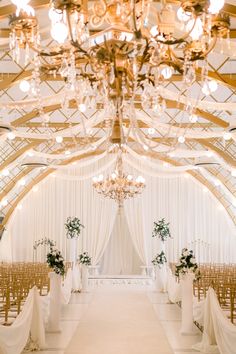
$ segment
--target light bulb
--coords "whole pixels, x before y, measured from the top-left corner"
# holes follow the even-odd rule
[[[36,184],[35,186],[33,186],[32,190],[34,191],[32,192],[37,192],[38,190],[38,186]]]
[[[7,138],[10,140],[14,140],[16,136],[15,135],[13,132],[9,132],[7,135]]]
[[[192,29],[192,32],[191,30],[190,35],[193,41],[194,40],[199,40],[203,33],[203,26],[202,22],[200,18],[195,19],[191,19],[187,24],[186,26],[186,30],[189,31]]]
[[[22,179],[18,182],[20,186],[25,186],[26,184],[26,183],[25,179]]]
[[[209,13],[214,14],[216,14],[223,8],[224,4],[224,0],[210,0],[210,5],[208,9]]]
[[[206,80],[203,85],[202,90],[203,94],[207,95],[205,96],[209,95],[217,90],[218,86],[218,85],[217,81],[213,80],[207,81],[209,80]]]
[[[20,82],[19,87],[21,91],[25,93],[29,91],[30,89],[30,84],[27,80],[23,80],[21,81]]]
[[[148,128],[148,133],[149,135],[153,135],[155,133],[155,129],[153,128]]]
[[[79,107],[80,112],[85,112],[86,110],[86,105],[84,104],[79,104],[78,109]]]
[[[111,175],[112,179],[116,179],[117,176],[116,173],[112,173]]]
[[[34,156],[33,150],[32,152],[31,150],[27,152],[27,156],[32,157]]]
[[[8,202],[8,200],[7,199],[3,199],[1,202],[2,206],[7,206]]]
[[[196,123],[198,120],[198,116],[195,114],[191,114],[189,117],[189,121],[192,123]]]
[[[101,181],[103,180],[103,175],[101,173],[98,177],[98,180]]]
[[[185,141],[185,137],[183,136],[179,136],[178,139],[179,144],[180,143],[184,143]]]
[[[52,7],[52,9],[51,7],[48,13],[49,18],[52,22],[57,23],[55,22],[60,22],[62,20],[63,16],[62,12],[60,12],[56,9]]]
[[[62,143],[63,141],[63,137],[61,136],[56,136],[56,142],[58,143]]]
[[[68,149],[66,152],[65,150],[65,155],[70,155],[71,153],[70,149],[69,151]]]
[[[206,154],[207,157],[213,157],[214,155],[215,154],[211,151],[207,151]]]
[[[232,204],[235,208],[236,206],[236,199],[233,199],[232,202]]]
[[[166,78],[166,80],[171,78],[173,74],[173,70],[172,67],[166,66],[161,70],[161,73],[164,78],[165,80]]]
[[[234,177],[236,177],[236,169],[232,169],[231,171],[231,175]]]
[[[18,210],[21,210],[22,208],[22,204],[18,204],[17,207]]]
[[[218,88],[218,84],[216,80],[210,80],[209,82],[209,86],[211,93],[215,92]]]
[[[133,176],[132,175],[128,175],[127,178],[130,182],[133,178]]]
[[[10,176],[8,175],[10,174],[8,169],[5,169],[2,171],[2,175],[6,177],[6,176]]]
[[[203,187],[203,190],[205,193],[208,192],[208,188],[207,187]]]
[[[223,135],[223,139],[226,141],[230,140],[232,138],[232,134],[229,132],[224,132]]]
[[[144,183],[145,181],[145,180],[142,176],[138,176],[136,179],[136,182],[139,183]]]
[[[51,34],[52,38],[60,44],[64,43],[68,36],[68,29],[66,25],[62,22],[58,22],[54,24],[53,25],[51,29]]]
[[[153,26],[150,31],[151,35],[154,37],[155,37],[159,34],[158,27],[157,26]]]
[[[178,18],[181,22],[185,22],[189,21],[191,17],[191,13],[185,12],[182,7],[180,7],[177,12],[177,16]]]
[[[220,181],[217,179],[214,180],[214,185],[216,186],[220,186],[221,185],[221,181]]]
[[[149,150],[149,147],[148,146],[144,144],[143,147],[144,150],[147,151]]]
[[[93,181],[94,183],[98,182],[98,178],[95,176],[94,178],[93,176]]]

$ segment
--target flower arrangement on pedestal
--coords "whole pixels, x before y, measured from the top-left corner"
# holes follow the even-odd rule
[[[191,272],[195,274],[195,278],[197,279],[200,277],[200,273],[199,268],[196,261],[195,257],[192,250],[187,250],[189,249],[185,248],[183,250],[182,248],[181,256],[179,260],[179,262],[175,267],[175,274],[178,278],[181,274],[183,275],[187,273]]]
[[[66,224],[65,222],[65,226],[67,233],[67,238],[75,238],[79,237],[80,233],[81,233],[81,229],[85,227],[84,226],[83,223],[82,225],[79,218],[75,217],[68,217],[67,220]]]
[[[80,254],[78,260],[80,264],[88,266],[91,265],[91,258],[88,254],[88,252],[82,252],[84,253]]]
[[[152,264],[155,266],[158,266],[160,269],[167,261],[167,259],[165,255],[164,251],[161,251],[161,253],[157,254],[155,258],[152,260]]]
[[[171,237],[171,235],[169,227],[169,223],[166,223],[164,218],[163,218],[158,221],[159,222],[154,222],[154,228],[152,233],[152,237],[156,237],[158,236],[163,242],[167,240],[168,237]]]
[[[58,249],[51,247],[50,246],[50,251],[47,255],[47,263],[50,268],[57,274],[64,276],[65,272],[65,266],[64,259],[61,253]]]

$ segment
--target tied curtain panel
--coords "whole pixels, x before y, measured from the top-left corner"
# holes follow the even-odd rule
[[[236,262],[236,255],[234,251],[236,246],[235,227],[225,210],[219,208],[220,204],[211,193],[203,191],[203,186],[190,177],[186,178],[184,174],[180,177],[162,178],[148,175],[144,160],[138,161],[135,168],[125,163],[124,168],[126,172],[135,176],[142,174],[146,181],[146,188],[140,196],[124,202],[124,212],[128,228],[125,233],[130,236],[140,264],[145,265],[150,265],[152,259],[161,249],[160,241],[156,238],[152,238],[153,222],[164,217],[170,224],[172,238],[165,243],[166,253],[169,261],[177,261],[184,246],[194,250],[198,261],[205,262],[209,261],[218,262]],[[55,240],[58,247],[68,259],[69,251],[69,240],[67,240],[64,224],[68,216],[77,216],[85,226],[78,241],[78,252],[88,251],[92,258],[93,265],[100,263],[105,267],[109,260],[101,261],[108,244],[113,230],[117,212],[117,205],[113,200],[105,199],[93,189],[91,175],[97,175],[95,171],[100,170],[105,166],[109,166],[102,172],[105,176],[115,168],[110,162],[115,156],[108,156],[84,168],[71,168],[67,171],[68,179],[64,170],[62,178],[50,176],[44,181],[39,184],[39,190],[35,193],[31,191],[22,202],[22,210],[16,210],[12,217],[1,242],[0,260],[29,261],[33,259],[33,247],[34,241],[47,237]],[[44,260],[46,252],[40,245],[37,252],[39,258],[36,260]],[[114,259],[114,250],[110,254],[110,265]],[[121,242],[124,230],[119,231]],[[121,249],[117,247],[117,253]]]
[[[14,261],[32,261],[33,257],[33,245],[35,241],[46,237],[56,241],[56,247],[60,249],[65,257],[69,260],[70,242],[66,236],[65,223],[68,216],[77,216],[85,227],[83,228],[78,240],[78,254],[86,250],[92,258],[92,264],[97,264],[102,256],[109,240],[110,235],[112,231],[117,211],[117,204],[108,199],[104,199],[96,192],[92,186],[92,180],[85,178],[87,174],[91,175],[91,171],[95,171],[102,166],[102,162],[96,162],[96,169],[93,164],[85,169],[76,169],[68,173],[69,177],[78,176],[84,177],[83,179],[74,181],[70,179],[66,180],[51,176],[41,183],[37,192],[32,192],[26,197],[22,203],[22,214],[17,210],[10,223],[4,236],[6,244],[7,238],[11,240],[11,254],[10,258]],[[44,261],[46,253],[44,245],[37,248],[37,261]],[[104,159],[103,163],[107,164],[108,159]],[[6,258],[4,254],[0,258]]]
[[[134,247],[127,223],[126,217],[124,214],[124,208],[121,208],[117,214],[112,233],[107,247],[104,253],[104,255],[100,264],[100,273],[106,275],[114,275],[140,274],[140,267],[142,263]]]

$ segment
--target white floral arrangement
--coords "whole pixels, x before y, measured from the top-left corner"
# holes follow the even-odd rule
[[[88,252],[82,252],[84,253],[80,254],[78,260],[80,264],[87,265],[87,266],[91,265],[91,258],[88,254]]]
[[[50,246],[50,251],[47,255],[47,263],[48,265],[55,273],[60,275],[63,276],[65,275],[65,264],[64,259],[61,253],[58,249],[51,247]]]
[[[199,268],[196,261],[195,257],[192,250],[187,250],[189,249],[185,248],[183,250],[182,248],[181,256],[178,263],[175,268],[175,274],[178,278],[181,274],[183,275],[189,272],[195,273],[195,277],[196,279],[200,277],[200,273]]]
[[[157,254],[155,258],[152,260],[152,264],[155,266],[158,266],[159,268],[167,262],[167,259],[165,255],[164,251],[161,251],[161,253]]]
[[[82,225],[79,218],[75,217],[68,217],[67,220],[66,224],[65,222],[65,226],[67,233],[67,237],[70,238],[75,238],[79,237],[80,233],[81,233],[81,229],[85,227],[84,226],[83,223]]]

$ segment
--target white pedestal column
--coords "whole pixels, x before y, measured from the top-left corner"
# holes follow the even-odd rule
[[[60,324],[61,310],[61,277],[60,275],[55,273],[56,272],[51,272],[49,273],[50,283],[50,297],[49,310],[49,314],[47,330],[49,332],[53,332],[53,333],[57,332],[61,332]]]
[[[164,264],[160,267],[156,266],[155,273],[156,273],[155,280],[155,287],[156,291],[162,292],[166,292],[167,276],[166,265]]]
[[[81,278],[82,288],[82,292],[88,292],[88,266],[84,265],[82,265],[81,268]]]
[[[163,291],[162,290],[161,278],[160,274],[161,270],[159,266],[156,266],[155,269],[155,290],[159,292]]]
[[[77,259],[77,239],[76,237],[74,238],[69,239],[70,245],[70,257],[69,261],[72,262],[73,268],[75,264]]]
[[[186,335],[193,335],[195,331],[194,332],[193,313],[193,285],[194,275],[191,271],[182,276],[181,279],[180,283],[181,289],[181,307],[182,305],[181,312],[181,334]]]

